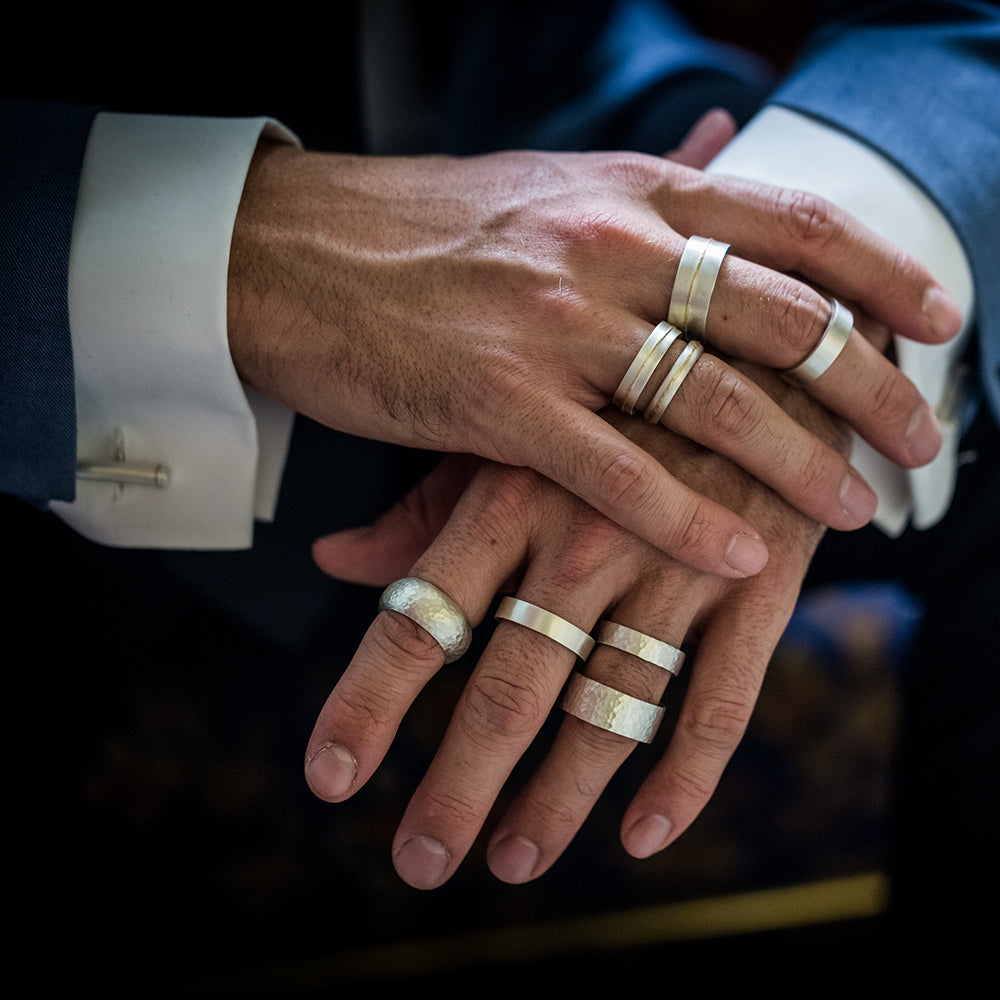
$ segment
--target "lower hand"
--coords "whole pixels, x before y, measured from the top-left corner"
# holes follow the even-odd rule
[[[560,615],[587,631],[605,617],[677,646],[693,642],[697,646],[677,727],[622,819],[622,841],[639,858],[663,848],[684,831],[709,799],[747,724],[769,659],[794,607],[801,581],[823,530],[727,459],[611,411],[604,416],[685,480],[759,522],[773,556],[763,572],[736,582],[687,568],[621,528],[535,472],[485,463],[471,475],[467,460],[448,460],[428,488],[369,529],[319,540],[314,551],[318,564],[333,575],[379,585],[404,574],[424,578],[450,595],[476,624],[486,615],[498,590],[512,584],[520,598]],[[398,872],[411,885],[430,889],[451,877],[479,833],[497,796],[552,709],[575,663],[574,655],[547,637],[502,620],[471,674],[437,754],[402,818],[392,847]],[[374,773],[417,694],[443,663],[441,649],[418,625],[392,611],[379,614],[322,710],[307,748],[307,778],[316,795],[335,802],[353,795]],[[498,878],[517,883],[539,876],[561,855],[610,778],[637,744],[567,715],[551,751],[489,836],[488,863]],[[581,670],[589,677],[650,703],[661,699],[669,674],[611,646],[598,645]],[[835,449],[843,445],[841,433],[821,410],[783,381],[757,372],[775,396]],[[408,537],[420,544],[438,536],[414,562],[396,543]]]

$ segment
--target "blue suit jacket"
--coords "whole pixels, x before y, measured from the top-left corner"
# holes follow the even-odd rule
[[[775,80],[760,62],[698,37],[665,5],[654,2],[576,3],[569,12],[512,1],[462,5],[453,60],[438,60],[448,70],[440,84],[443,129],[432,144],[453,153],[503,147],[568,148],[626,147],[655,152],[668,148],[703,110],[722,103],[744,121],[771,91]],[[976,279],[978,363],[983,393],[1000,421],[1000,51],[1000,14],[995,3],[841,3],[815,38],[794,72],[769,98],[835,123],[881,150],[914,177],[944,209],[968,251]],[[75,404],[66,294],[67,260],[77,185],[93,109],[79,105],[7,103],[0,105],[0,269],[4,307],[0,315],[0,490],[36,501],[73,498],[75,487]],[[184,106],[187,112],[269,113],[268,107]],[[293,119],[286,122],[309,142],[309,132]],[[525,38],[524,24],[537,28]]]

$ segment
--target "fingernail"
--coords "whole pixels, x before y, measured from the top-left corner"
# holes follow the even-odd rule
[[[858,476],[852,472],[847,474],[844,478],[840,493],[840,502],[843,511],[852,522],[860,526],[868,523],[875,514],[878,502],[877,496],[867,483]]]
[[[403,843],[392,856],[398,875],[408,884],[417,889],[431,889],[437,887],[444,879],[444,874],[449,862],[449,855],[443,845],[431,838],[424,836],[417,836]]]
[[[489,866],[494,875],[502,881],[512,884],[520,884],[528,881],[532,878],[540,856],[539,847],[532,841],[520,835],[513,835],[505,838],[493,846],[489,852]]]
[[[940,449],[942,441],[942,435],[941,428],[936,416],[930,407],[925,405],[920,407],[914,412],[906,432],[906,439],[912,459],[918,465],[925,465],[935,457]]]
[[[955,336],[960,330],[963,319],[960,309],[952,297],[942,289],[935,286],[926,291],[923,302],[923,311],[926,322],[933,335],[940,340],[946,340]]]
[[[759,572],[767,562],[768,558],[767,548],[760,539],[744,534],[738,534],[732,538],[726,552],[726,561],[730,567],[743,576],[751,576]]]
[[[306,763],[306,780],[312,790],[318,797],[332,801],[342,798],[350,792],[357,775],[357,763],[353,755],[343,747],[331,743],[320,748]]]
[[[665,847],[672,829],[672,822],[663,815],[654,814],[644,817],[636,822],[631,828],[628,833],[625,846],[629,853],[637,858],[646,858],[656,853]]]

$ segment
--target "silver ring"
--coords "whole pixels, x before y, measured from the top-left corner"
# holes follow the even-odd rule
[[[570,679],[561,704],[564,711],[594,726],[640,742],[648,743],[652,741],[662,720],[665,710],[662,706],[646,702],[625,694],[575,672]]]
[[[582,660],[586,660],[592,650],[595,643],[591,636],[568,621],[552,613],[520,599],[504,596],[494,616],[498,619],[505,619],[524,626],[550,638],[572,651]]]
[[[816,346],[803,362],[793,368],[786,370],[785,374],[802,382],[812,382],[825,372],[840,354],[847,342],[853,327],[853,314],[835,298],[832,302],[833,312],[824,332]]]
[[[679,649],[667,643],[638,631],[611,621],[604,620],[599,623],[594,636],[596,643],[616,648],[657,666],[675,675],[679,672],[686,655]]]
[[[644,415],[646,422],[658,423],[683,382],[703,352],[703,345],[697,341],[689,341],[662,382],[660,387],[647,406]]]
[[[698,236],[693,236],[688,239],[681,257],[673,286],[667,320],[682,329],[687,335],[704,336],[710,302],[724,258],[730,248],[729,244]]]
[[[464,613],[449,597],[432,584],[417,578],[403,578],[389,585],[383,592],[379,601],[379,609],[395,611],[406,616],[428,632],[440,645],[445,655],[445,663],[454,662],[466,652],[471,642],[472,630]]]
[[[634,414],[635,407],[641,394],[667,350],[680,334],[680,330],[666,322],[661,322],[653,330],[635,357],[613,397],[613,403],[629,415]]]

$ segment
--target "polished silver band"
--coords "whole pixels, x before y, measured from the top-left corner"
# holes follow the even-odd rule
[[[604,620],[599,623],[594,636],[596,643],[613,647],[657,666],[675,675],[679,672],[686,655],[679,649],[667,643],[638,631],[611,621]]]
[[[568,621],[554,614],[518,598],[504,597],[500,603],[495,618],[508,620],[524,626],[550,638],[572,651],[582,660],[586,660],[594,647],[594,638]]]
[[[724,258],[729,249],[729,244],[698,236],[691,236],[687,242],[679,263],[672,290],[667,321],[677,326],[690,336],[700,337],[704,336],[710,302]]]
[[[816,346],[803,362],[784,373],[789,376],[805,383],[812,382],[825,372],[840,354],[849,339],[853,326],[853,314],[837,300],[832,300],[833,311],[827,327]]]
[[[647,422],[658,423],[683,382],[703,352],[703,345],[697,341],[690,341],[686,345],[665,377],[659,388],[645,409],[644,417]]]
[[[663,707],[634,698],[575,672],[570,679],[561,704],[562,710],[592,725],[637,741],[647,743],[652,741],[661,722],[665,711]]]
[[[466,652],[471,641],[472,631],[466,616],[454,601],[432,584],[420,579],[410,577],[395,581],[384,590],[379,601],[379,609],[395,611],[407,617],[424,629],[439,643],[445,655],[445,663],[454,662]]]
[[[677,328],[666,322],[661,322],[653,330],[635,357],[614,395],[613,403],[629,415],[634,414],[635,407],[641,394],[662,358],[673,342],[681,334]]]

